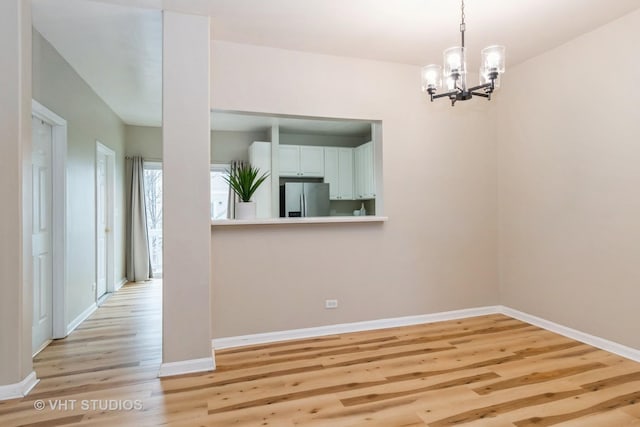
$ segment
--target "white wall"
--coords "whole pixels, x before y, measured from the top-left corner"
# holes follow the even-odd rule
[[[199,365],[197,370],[214,369],[210,340],[210,268],[210,240],[208,234],[210,226],[210,114],[209,75],[210,30],[208,17],[181,14],[165,11],[163,15],[163,110],[162,149],[165,156],[163,160],[163,274],[162,365],[160,375],[171,372],[171,363],[193,360],[188,366]],[[184,365],[178,365],[178,369],[184,371]]]
[[[33,98],[66,120],[68,127],[67,180],[67,276],[66,291],[67,305],[66,322],[69,323],[95,302],[95,292],[92,287],[96,280],[95,261],[95,159],[96,139],[116,152],[115,256],[115,280],[119,282],[125,276],[124,255],[124,136],[124,124],[116,114],[104,103],[59,54],[38,32],[33,31]]]
[[[224,131],[211,131],[211,159],[212,163],[228,163],[234,160],[249,160],[248,149],[252,142],[257,141],[269,141],[265,132],[246,132]]]
[[[0,386],[17,384],[32,372],[31,349],[31,338],[32,290],[30,269],[31,245],[31,194],[30,190],[31,150],[31,58],[30,3],[19,0],[0,1],[0,197],[0,284]],[[7,398],[4,390],[0,394],[0,398]]]
[[[640,298],[640,143],[640,59],[637,55],[640,23],[640,10],[622,18],[509,70],[504,79],[502,98],[493,120],[498,124],[499,150],[500,250],[501,298],[503,304],[586,332],[640,349],[638,329],[638,302]]]
[[[125,125],[125,156],[141,156],[148,160],[162,160],[162,127],[137,126],[131,125]]]
[[[227,163],[233,160],[248,160],[248,147],[254,141],[265,141],[268,135],[264,132],[211,131],[211,163]],[[125,152],[127,156],[141,156],[146,159],[151,160],[162,160],[162,128],[158,127],[149,127],[125,125],[126,141]]]
[[[383,224],[227,227],[212,229],[212,325],[214,337],[228,336],[433,312],[494,304],[498,302],[496,223],[496,144],[485,101],[461,104],[453,109],[445,102],[430,104],[420,92],[420,68],[413,66],[305,53],[215,41],[212,48],[212,106],[219,109],[372,120],[382,120],[383,135],[385,212],[390,220]],[[324,298],[337,298],[341,308],[328,311],[324,309]],[[490,103],[501,103],[499,95]]]

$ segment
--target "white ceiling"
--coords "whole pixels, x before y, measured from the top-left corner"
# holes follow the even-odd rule
[[[344,120],[313,118],[304,118],[287,116],[218,111],[212,111],[211,116],[211,125],[213,130],[234,131],[265,131],[269,129],[274,125],[278,125],[281,132],[289,133],[301,133],[327,135],[358,136],[365,136],[370,134],[371,130],[371,122],[358,120]]]
[[[98,0],[33,0],[34,25],[127,124],[159,125],[161,109],[161,8],[212,16],[212,38],[218,40],[421,65],[440,62],[443,48],[459,44],[460,2],[450,0]],[[469,53],[469,69],[478,68],[480,48],[492,44],[504,44],[507,48],[507,68],[528,59],[639,8],[640,0],[466,0],[466,43]],[[122,5],[147,8],[136,9]]]
[[[162,103],[162,17],[160,11],[119,6],[82,0],[33,0],[33,25],[55,48],[76,71],[126,124],[157,126],[161,125]]]

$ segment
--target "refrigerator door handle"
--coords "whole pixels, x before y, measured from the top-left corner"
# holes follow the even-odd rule
[[[306,217],[307,217],[307,209],[306,198],[304,192],[302,193],[303,209],[303,216]]]
[[[304,216],[304,202],[303,193],[301,193],[300,196],[300,216]]]

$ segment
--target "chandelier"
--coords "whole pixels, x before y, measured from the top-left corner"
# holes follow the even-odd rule
[[[453,107],[456,101],[465,101],[470,99],[474,96],[484,97],[490,100],[494,90],[500,86],[500,76],[505,70],[505,47],[497,45],[486,47],[481,52],[481,66],[479,72],[479,85],[467,88],[467,70],[465,46],[465,33],[466,27],[465,23],[464,0],[461,1],[461,22],[460,26],[461,40],[461,46],[448,48],[443,52],[444,60],[444,73],[439,65],[431,64],[422,68],[422,91],[428,93],[432,103],[434,99],[446,97],[450,100]],[[445,82],[447,92],[435,94],[443,85],[443,77]]]

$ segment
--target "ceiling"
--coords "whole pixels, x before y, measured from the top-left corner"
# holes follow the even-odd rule
[[[460,3],[452,0],[100,0],[33,0],[33,20],[35,28],[50,42],[93,89],[128,124],[159,126],[161,121],[161,9],[210,15],[212,19],[212,38],[218,40],[419,65],[442,62],[442,49],[459,44]],[[504,44],[507,48],[507,69],[528,59],[639,8],[640,0],[465,0],[469,69],[478,69],[480,49],[489,44]]]
[[[212,129],[224,131],[265,131],[278,124],[280,132],[289,133],[302,133],[324,135],[359,136],[371,135],[371,122],[359,120],[344,120],[313,118],[305,118],[286,116],[220,111],[213,110],[211,114],[211,121]]]

